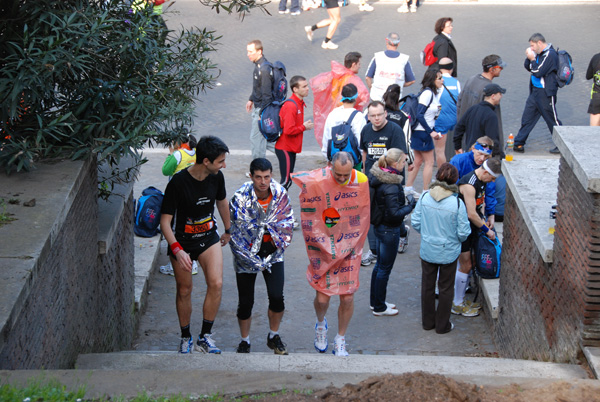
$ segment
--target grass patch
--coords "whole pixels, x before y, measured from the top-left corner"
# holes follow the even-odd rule
[[[12,221],[17,220],[14,218],[12,218],[12,214],[8,213],[7,210],[7,205],[4,199],[0,199],[0,226],[2,226]]]

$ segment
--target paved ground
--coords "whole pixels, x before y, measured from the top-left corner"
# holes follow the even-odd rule
[[[250,39],[259,38],[263,41],[267,58],[285,62],[290,76],[298,74],[310,77],[329,69],[330,59],[342,60],[347,52],[356,50],[364,55],[362,75],[373,53],[383,48],[385,35],[390,31],[398,31],[403,39],[400,50],[409,54],[419,81],[425,69],[418,62],[418,52],[434,37],[433,24],[438,17],[450,14],[454,19],[453,39],[458,49],[459,78],[463,83],[470,76],[480,71],[480,60],[489,53],[499,53],[509,65],[497,82],[509,90],[502,101],[505,133],[518,131],[520,117],[527,93],[528,74],[522,67],[524,51],[529,36],[536,31],[542,32],[556,46],[568,49],[575,61],[576,74],[574,83],[559,93],[558,114],[565,125],[587,125],[588,121],[587,108],[590,87],[583,77],[588,61],[598,49],[588,49],[583,39],[597,36],[596,16],[600,10],[599,5],[550,6],[545,9],[539,6],[453,5],[426,4],[415,14],[401,15],[395,12],[397,5],[375,3],[375,12],[359,13],[355,4],[342,9],[342,23],[333,40],[341,46],[337,51],[326,51],[319,48],[326,31],[316,31],[314,43],[307,42],[302,26],[315,23],[326,15],[322,9],[307,12],[297,17],[277,15],[275,4],[267,6],[273,17],[256,10],[242,21],[232,16],[215,14],[194,0],[178,0],[174,7],[180,14],[169,17],[168,24],[173,28],[180,24],[205,26],[221,35],[219,50],[212,59],[221,69],[218,85],[204,96],[198,106],[195,130],[199,135],[214,134],[223,138],[232,150],[225,173],[229,196],[246,180],[243,176],[250,161],[248,138],[250,119],[243,108],[251,89],[252,65],[245,56],[245,45]],[[456,329],[446,336],[424,331],[420,327],[420,269],[418,255],[418,236],[412,232],[409,253],[398,256],[389,284],[388,300],[401,306],[400,316],[379,318],[372,316],[368,306],[368,285],[372,266],[361,270],[361,287],[356,296],[356,310],[346,337],[352,354],[490,355],[496,351],[483,317],[469,318],[452,316]],[[314,332],[313,291],[304,277],[308,261],[301,236],[298,232],[286,254],[286,312],[280,331],[291,352],[315,352],[312,343]],[[180,338],[174,303],[175,279],[157,273],[150,289],[147,313],[143,316],[134,348],[138,350],[176,350]],[[217,344],[227,351],[233,351],[240,338],[235,316],[237,297],[229,247],[224,250],[225,259],[223,301],[214,329]],[[263,281],[258,279],[251,337],[253,351],[266,353],[266,292]],[[144,167],[136,192],[151,184],[161,188],[167,183],[159,171],[166,154],[156,150],[147,154],[150,160]],[[298,158],[296,171],[312,169],[323,164],[314,137],[309,132],[303,141],[305,153]],[[552,145],[546,126],[540,123],[530,137],[526,155],[546,156]],[[204,280],[198,274],[195,280],[192,328],[194,335],[200,328]],[[333,302],[328,315],[332,339],[335,334],[337,303]],[[294,186],[290,192],[295,207],[298,212],[298,189]],[[167,262],[163,247],[160,264]],[[276,157],[269,155],[276,167]],[[416,83],[410,90],[419,91]]]

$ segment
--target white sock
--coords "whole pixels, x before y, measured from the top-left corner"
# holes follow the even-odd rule
[[[317,327],[324,328],[326,327],[326,321],[325,319],[322,321],[317,321]]]
[[[339,332],[337,335],[336,333],[335,341],[340,341],[340,340],[344,341],[345,339],[345,337],[340,335]]]
[[[242,337],[241,339],[242,341],[246,341],[249,345],[250,344],[250,340],[249,336],[245,337],[246,338]]]
[[[414,190],[413,186],[405,186],[404,190],[406,191],[404,192],[414,191]]]
[[[453,303],[456,305],[459,305],[463,303],[467,285],[468,281],[468,274],[463,273],[457,270],[455,280],[455,288],[454,299]]]
[[[268,337],[270,338],[268,339],[272,339],[275,335],[279,335],[278,331],[274,331],[270,330],[269,333]]]

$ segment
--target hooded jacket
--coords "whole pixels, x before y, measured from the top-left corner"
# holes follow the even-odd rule
[[[369,183],[372,195],[376,199],[377,205],[383,212],[383,220],[381,224],[390,227],[397,227],[403,224],[404,217],[410,213],[413,209],[413,205],[406,205],[406,201],[402,184],[403,176],[380,168],[375,164],[370,171],[370,178]]]
[[[411,218],[412,227],[421,234],[420,258],[433,264],[448,264],[457,259],[461,251],[461,243],[467,239],[471,231],[466,209],[463,201],[458,196],[458,187],[454,185],[449,185],[443,182],[435,181],[427,192],[423,193],[418,201]]]
[[[291,243],[293,231],[293,210],[287,193],[281,185],[272,179],[270,186],[271,193],[273,197],[265,213],[263,207],[259,204],[252,182],[246,182],[231,198],[229,205],[231,220],[231,239],[230,244],[234,260],[234,268],[237,273],[256,273],[266,269],[270,272],[272,264],[283,261],[284,249]],[[258,256],[263,237],[266,231],[270,234],[277,250],[273,253],[264,258]]]

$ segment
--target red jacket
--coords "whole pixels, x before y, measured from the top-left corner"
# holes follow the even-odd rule
[[[304,112],[305,102],[297,97],[296,94],[292,94],[290,98],[295,102],[286,101],[281,108],[279,116],[282,129],[282,133],[275,145],[275,148],[281,150],[291,152],[298,154],[302,151],[303,134],[305,130],[304,124]]]

